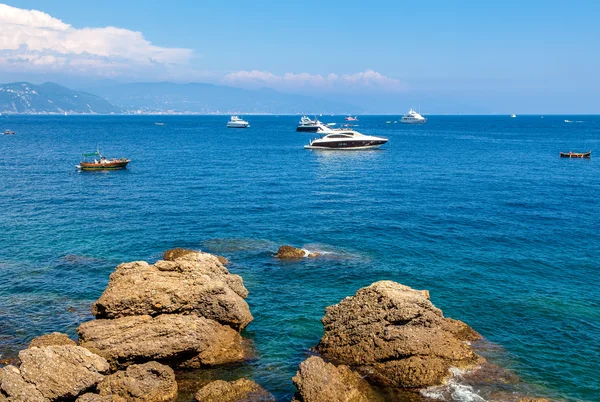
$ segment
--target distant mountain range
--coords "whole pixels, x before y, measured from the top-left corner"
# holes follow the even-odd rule
[[[360,112],[360,108],[342,101],[320,99],[308,96],[283,93],[270,89],[263,89],[251,90],[201,83],[178,84],[167,82],[157,83],[136,83],[90,88],[89,91],[98,94],[116,106],[127,112],[152,113],[170,112],[175,113],[199,113],[204,114],[221,113],[226,114],[249,113],[296,114],[341,113]]]
[[[80,113],[93,114],[102,114],[119,113],[120,109],[112,105],[104,99],[96,95],[84,92],[75,91],[54,83],[46,83],[39,85],[23,82],[6,84],[0,84],[0,113],[45,114]]]

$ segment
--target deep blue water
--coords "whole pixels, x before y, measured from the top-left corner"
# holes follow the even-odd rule
[[[376,280],[391,279],[416,288],[430,289],[433,302],[449,316],[462,320],[507,350],[501,361],[547,396],[572,400],[598,400],[600,393],[600,294],[597,283],[600,265],[600,166],[597,160],[566,160],[558,157],[559,151],[600,149],[600,116],[517,116],[432,116],[424,127],[385,123],[398,117],[378,116],[360,117],[358,130],[391,138],[380,151],[352,152],[321,152],[302,149],[312,135],[294,132],[298,116],[251,116],[249,130],[226,130],[227,117],[77,116],[1,116],[0,131],[11,127],[18,135],[0,137],[0,354],[12,356],[35,335],[56,330],[73,334],[77,324],[89,319],[89,305],[101,294],[114,267],[122,261],[159,259],[163,250],[177,246],[197,248],[227,256],[233,263],[229,270],[242,275],[250,292],[248,300],[255,319],[246,332],[255,342],[260,357],[244,370],[283,400],[295,392],[290,380],[307,351],[319,341],[324,308]],[[95,150],[96,144],[109,156],[129,156],[133,161],[126,171],[80,174],[74,169],[82,152]],[[330,252],[329,258],[292,262],[278,262],[271,255],[283,243]],[[325,122],[344,120],[340,117],[322,118]]]

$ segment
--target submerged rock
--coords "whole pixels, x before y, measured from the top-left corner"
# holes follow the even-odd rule
[[[75,398],[96,385],[109,370],[108,361],[80,346],[63,345],[63,346],[32,347],[18,353],[21,361],[20,370],[21,377],[28,383],[32,385],[40,392],[43,397],[51,400]]]
[[[54,346],[71,345],[75,346],[76,342],[69,338],[68,335],[62,333],[54,332],[54,333],[42,335],[35,338],[31,341],[28,348],[35,347]]]
[[[120,368],[136,363],[156,360],[182,368],[196,368],[245,360],[246,355],[240,334],[234,330],[215,321],[193,315],[164,314],[157,317],[146,316],[132,316],[113,319],[98,319],[82,324],[78,329],[81,346],[107,359],[113,368]]]
[[[185,254],[179,253],[175,261],[159,261],[152,266],[143,261],[120,264],[111,276],[107,287],[99,299],[92,307],[92,313],[98,318],[117,318],[136,315],[183,314],[195,314],[228,325],[237,330],[243,330],[253,319],[245,299],[248,293],[240,276],[230,274],[216,256],[187,250]]]
[[[105,377],[97,386],[99,396],[102,398],[111,397],[107,400],[119,400],[120,397],[123,401],[146,402],[170,402],[176,400],[178,389],[173,370],[169,367],[155,362],[150,362],[143,364],[130,366],[124,371],[119,371],[111,375]],[[88,396],[90,401],[95,400],[92,396]]]
[[[275,397],[253,381],[244,378],[229,382],[220,380],[214,381],[205,386],[198,391],[195,396],[197,401],[202,402],[275,402]]]
[[[359,290],[354,296],[346,298],[336,305],[327,307],[325,316],[322,320],[325,332],[316,349],[329,359],[352,366],[378,384],[396,387],[416,388],[429,386],[441,383],[443,379],[449,376],[450,367],[469,367],[484,360],[473,352],[468,342],[481,337],[467,325],[460,321],[445,318],[440,310],[434,306],[428,298],[428,294],[391,281],[380,281]]]
[[[310,258],[314,258],[320,256],[320,253],[313,253],[307,250],[297,248],[287,245],[280,247],[277,253],[276,257],[280,259],[301,259],[306,257]]]
[[[342,365],[337,367],[330,363],[324,362],[322,358],[316,356],[312,356],[300,364],[299,369],[292,381],[298,390],[294,398],[295,401],[302,402],[360,402],[381,401],[383,399],[376,395],[374,391],[368,383],[357,373],[352,371],[348,366]]]

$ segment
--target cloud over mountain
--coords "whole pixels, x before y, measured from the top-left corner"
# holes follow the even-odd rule
[[[347,89],[372,89],[381,91],[398,92],[407,88],[400,80],[385,76],[371,69],[365,71],[352,74],[339,74],[331,73],[326,75],[303,73],[286,73],[282,75],[277,75],[267,71],[254,70],[250,71],[239,71],[230,73],[225,76],[223,81],[229,84],[248,87],[267,87],[284,90],[289,90],[296,91],[306,89],[335,90],[335,91]]]
[[[193,52],[189,49],[161,47],[154,45],[144,37],[142,33],[112,26],[99,28],[76,28],[43,12],[35,10],[27,10],[0,4],[0,70],[9,71],[51,72],[56,71],[90,74],[102,76],[133,75],[165,71],[187,64]]]

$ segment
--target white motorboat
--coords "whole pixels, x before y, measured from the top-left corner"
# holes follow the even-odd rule
[[[327,132],[329,129],[337,123],[331,123],[325,124],[315,118],[314,120],[304,115],[300,120],[296,129],[296,131],[301,132]]]
[[[411,108],[409,112],[402,117],[400,121],[405,124],[422,124],[426,123],[427,119],[423,117],[423,116],[415,111]]]
[[[313,139],[308,146],[307,144],[304,148],[308,149],[327,150],[359,150],[376,149],[388,142],[387,138],[365,135],[354,130],[348,129],[342,129],[334,130],[328,128],[327,131],[319,131],[324,137]]]
[[[516,114],[511,114],[510,118],[511,117],[512,118],[516,118],[517,117]]]
[[[246,121],[242,119],[237,116],[231,116],[230,120],[227,124],[227,128],[246,128],[250,127],[250,124]]]

